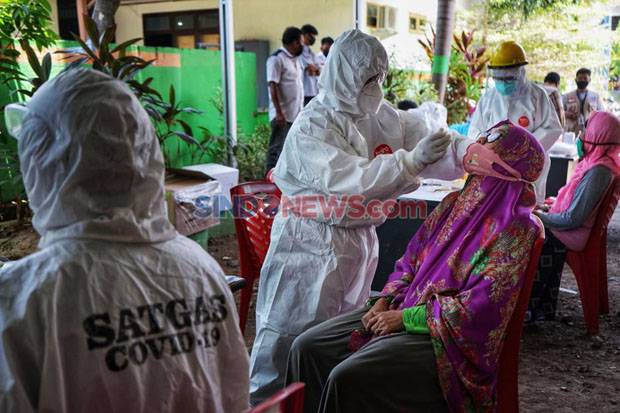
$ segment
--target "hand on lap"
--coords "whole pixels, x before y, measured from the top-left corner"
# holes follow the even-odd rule
[[[377,314],[369,321],[369,325],[367,328],[371,330],[376,335],[382,336],[403,331],[404,329],[402,310],[389,310]]]
[[[375,315],[388,310],[388,301],[384,298],[379,298],[371,308],[362,318],[362,324],[366,330],[370,330],[369,322]]]

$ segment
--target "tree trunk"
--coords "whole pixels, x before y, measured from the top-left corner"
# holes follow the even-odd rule
[[[438,6],[436,27],[437,27],[434,53],[432,67],[432,79],[439,96],[439,102],[443,104],[448,76],[451,44],[455,6],[455,0],[438,0]]]
[[[114,17],[117,10],[120,4],[120,0],[96,0],[92,15],[92,17],[96,24],[100,34],[104,33],[107,29],[115,25]]]

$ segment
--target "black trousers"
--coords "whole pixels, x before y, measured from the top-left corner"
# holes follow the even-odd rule
[[[527,321],[533,321],[545,319],[550,320],[554,319],[556,314],[558,297],[562,274],[565,262],[567,249],[564,244],[551,233],[551,231],[547,230],[542,252],[540,256],[529,305]]]
[[[267,172],[275,166],[277,162],[281,152],[287,135],[293,123],[288,122],[284,125],[279,125],[275,120],[271,120],[271,132],[266,162],[266,170]]]
[[[447,406],[439,383],[433,347],[429,336],[400,333],[374,339],[354,354],[347,347],[353,331],[362,327],[361,318],[368,309],[361,309],[351,313],[342,315],[315,326],[296,338],[289,353],[287,376],[287,384],[298,381],[306,383],[304,407],[305,413],[355,413],[396,412],[436,413],[447,412]]]

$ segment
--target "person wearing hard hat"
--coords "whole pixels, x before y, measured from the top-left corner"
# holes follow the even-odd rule
[[[544,202],[546,189],[546,182],[550,164],[548,151],[562,133],[562,126],[545,90],[541,87],[527,80],[525,67],[528,63],[524,50],[519,44],[513,41],[506,41],[501,43],[491,58],[489,65],[490,75],[494,79],[495,87],[488,90],[481,98],[474,113],[468,133],[468,137],[476,139],[478,135],[499,122],[507,119],[531,132],[540,142],[545,151],[545,165],[542,173],[535,185],[537,202],[540,204]]]

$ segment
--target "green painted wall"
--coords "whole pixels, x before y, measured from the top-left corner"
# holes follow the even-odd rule
[[[223,135],[223,117],[217,106],[221,104],[221,83],[220,52],[194,49],[161,48],[141,47],[132,47],[129,51],[137,51],[145,53],[162,53],[180,55],[180,67],[151,66],[137,75],[138,79],[155,78],[150,86],[159,91],[167,101],[169,86],[174,84],[177,101],[184,106],[189,106],[204,112],[201,114],[188,114],[181,117],[193,127],[196,138],[203,138],[199,127],[206,127],[213,136]],[[253,133],[256,125],[264,122],[257,113],[256,98],[256,57],[253,53],[235,52],[236,91],[238,131],[240,139],[244,140]],[[210,154],[201,153],[195,146],[189,146],[178,139],[174,138],[166,143],[164,150],[169,156],[171,166],[178,167],[196,163],[204,163],[212,161]],[[7,86],[0,83],[0,104],[4,105],[16,100],[16,96],[11,97]],[[14,188],[3,186],[0,190],[0,200],[7,201],[14,197]],[[63,41],[58,43],[58,50],[77,46],[76,43]],[[61,63],[54,63],[53,74],[57,74],[65,66]],[[5,131],[1,131],[0,142],[7,141]],[[0,168],[4,163],[2,158],[8,156],[0,151]],[[0,182],[6,175],[7,171],[0,169]],[[24,69],[28,75],[29,69],[28,64],[23,64]],[[2,129],[5,123],[2,118]]]

